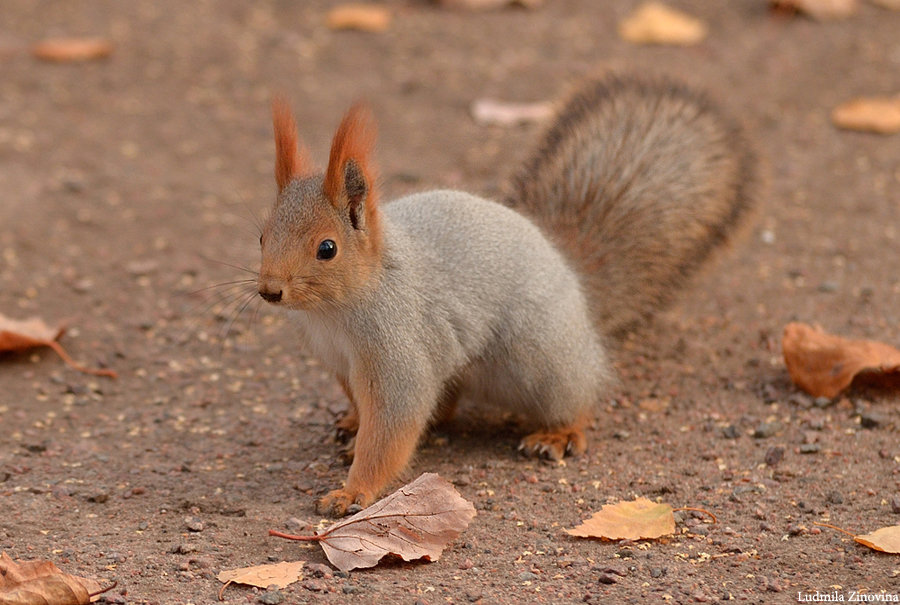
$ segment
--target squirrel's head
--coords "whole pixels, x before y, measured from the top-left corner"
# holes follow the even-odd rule
[[[276,98],[273,108],[276,155],[275,174],[278,192],[274,207],[263,228],[260,240],[262,257],[258,280],[258,290],[261,297],[271,303],[297,309],[312,309],[341,304],[369,284],[380,263],[381,239],[380,222],[371,156],[375,137],[375,126],[369,111],[362,104],[355,105],[346,113],[333,139],[328,166],[324,174],[318,174],[310,166],[305,153],[298,148],[296,126],[288,104]]]

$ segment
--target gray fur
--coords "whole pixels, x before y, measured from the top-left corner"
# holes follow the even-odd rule
[[[352,302],[344,302],[339,310],[298,312],[311,350],[339,375],[349,376],[364,358],[384,368],[378,378],[389,377],[387,404],[404,407],[423,422],[435,412],[440,395],[449,385],[475,400],[504,404],[547,427],[568,424],[594,404],[610,377],[609,364],[594,328],[576,275],[538,229],[524,217],[496,203],[455,191],[432,191],[400,199],[384,206],[384,270],[374,289]]]

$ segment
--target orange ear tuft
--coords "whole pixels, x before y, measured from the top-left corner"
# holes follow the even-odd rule
[[[288,102],[282,96],[276,96],[272,103],[274,132],[276,148],[275,177],[279,191],[289,184],[292,179],[311,172],[305,152],[298,147],[298,140],[296,124]]]
[[[332,202],[336,202],[345,187],[345,173],[348,161],[352,160],[363,175],[367,186],[366,213],[374,212],[376,203],[374,181],[375,176],[372,156],[376,135],[376,126],[370,110],[365,104],[360,102],[353,105],[344,116],[334,136],[323,187],[324,193]]]

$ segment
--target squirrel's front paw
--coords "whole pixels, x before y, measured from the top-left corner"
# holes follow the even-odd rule
[[[586,449],[586,440],[582,429],[570,426],[550,430],[539,431],[522,438],[518,449],[526,455],[547,458],[558,461],[567,455],[577,455],[583,453]]]
[[[344,516],[350,512],[359,512],[350,508],[357,506],[363,508],[367,506],[371,503],[371,497],[363,492],[353,491],[349,491],[345,489],[338,489],[330,492],[316,502],[316,509],[318,513],[334,517],[340,517]]]

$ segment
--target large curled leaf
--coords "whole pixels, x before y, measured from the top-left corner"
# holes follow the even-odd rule
[[[788,324],[785,328],[782,342],[784,359],[791,378],[798,386],[813,396],[834,397],[849,385],[858,374],[865,371],[886,374],[900,374],[900,350],[883,343],[867,340],[852,340],[826,333],[820,328],[797,322]]]
[[[0,555],[0,605],[85,605],[91,602],[92,597],[105,591],[97,581],[62,573],[56,565],[49,561],[15,561],[3,551]]]
[[[653,539],[674,533],[675,527],[673,508],[667,504],[654,502],[642,497],[633,501],[623,502],[605,506],[591,517],[575,528],[564,530],[571,535],[580,537],[599,538],[610,540],[624,540]]]
[[[343,571],[374,566],[386,555],[395,555],[407,561],[422,559],[434,561],[439,559],[445,546],[464,530],[476,513],[472,504],[461,497],[451,484],[433,473],[424,473],[419,478],[360,512],[335,524],[315,536],[290,536],[273,531],[269,534],[292,539],[320,542],[330,562]]]

